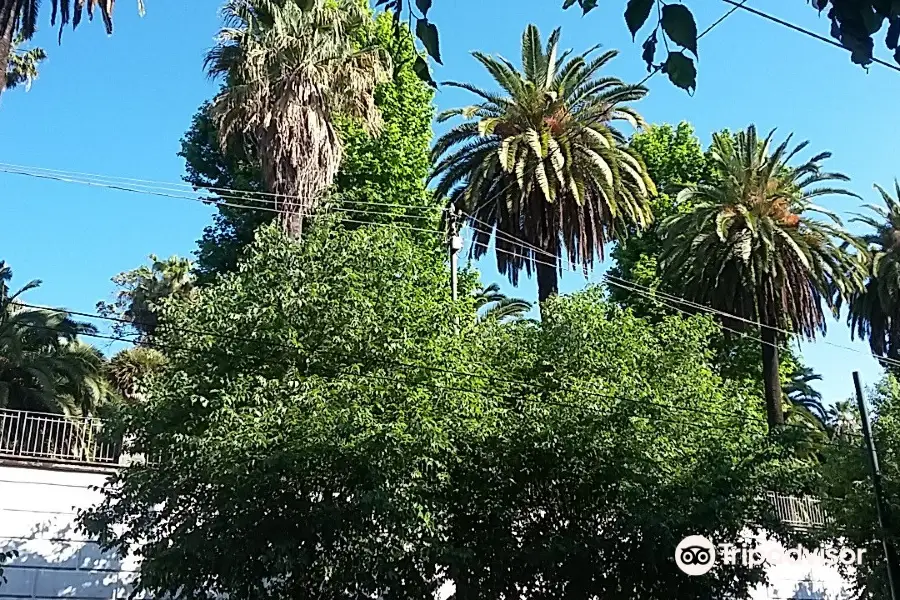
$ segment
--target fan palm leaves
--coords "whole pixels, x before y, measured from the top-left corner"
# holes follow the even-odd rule
[[[229,0],[224,7],[226,23],[220,32],[217,45],[206,57],[206,68],[211,77],[224,76],[226,85],[213,102],[212,111],[223,144],[246,143],[265,150],[260,157],[264,184],[275,197],[284,228],[296,238],[302,233],[303,217],[314,210],[335,178],[342,158],[342,145],[334,125],[336,116],[355,118],[370,132],[380,127],[380,115],[375,103],[376,85],[388,78],[390,58],[384,50],[371,43],[371,17],[365,4],[355,0],[310,0],[312,7],[301,6],[293,0]]]
[[[155,349],[139,346],[118,352],[107,364],[106,371],[107,375],[122,398],[129,401],[141,401],[145,399],[144,390],[144,385],[148,376],[162,367],[165,363],[165,356]]]
[[[103,374],[104,359],[97,350],[78,341],[77,335],[94,330],[91,326],[74,321],[64,312],[32,308],[19,304],[22,294],[39,286],[41,281],[33,280],[14,293],[10,293],[9,283],[13,274],[5,263],[0,262],[0,408],[69,414],[89,414],[109,397],[110,389]]]
[[[860,215],[851,220],[866,225],[872,230],[859,238],[866,250],[858,255],[865,261],[868,277],[865,288],[854,294],[849,301],[848,321],[853,335],[868,339],[871,350],[876,355],[896,360],[900,359],[900,184],[895,180],[895,198],[884,189],[876,184],[885,206],[865,205],[874,215]]]
[[[643,98],[646,88],[627,84],[602,72],[618,52],[608,51],[596,54],[597,47],[575,56],[558,48],[560,29],[554,30],[544,47],[537,27],[529,24],[522,37],[522,70],[503,58],[474,53],[501,91],[488,91],[467,83],[446,83],[477,95],[480,103],[440,114],[440,122],[459,116],[465,120],[442,136],[433,147],[435,193],[466,213],[476,235],[471,251],[476,258],[484,254],[494,233],[498,268],[515,285],[522,270],[537,272],[540,302],[558,291],[558,263],[564,252],[569,260],[583,265],[585,271],[604,255],[605,244],[619,236],[627,226],[645,227],[652,218],[646,199],[656,191],[639,156],[625,144],[625,135],[614,126],[619,120],[635,128],[644,125],[641,116],[627,104]]]
[[[811,340],[826,329],[823,305],[837,313],[836,297],[847,297],[862,286],[863,274],[857,261],[841,249],[841,243],[858,244],[844,230],[838,216],[811,203],[816,198],[833,194],[854,195],[843,189],[830,186],[831,181],[848,181],[845,175],[823,171],[820,163],[831,156],[825,151],[794,167],[790,162],[809,145],[805,142],[791,147],[791,136],[774,148],[771,133],[761,140],[753,126],[735,135],[716,135],[710,154],[718,175],[715,183],[691,186],[681,192],[681,198],[697,203],[691,212],[672,216],[664,222],[664,248],[661,258],[663,278],[686,298],[739,318],[723,318],[732,327],[747,328],[746,321],[758,323],[762,343],[763,371],[768,420],[772,427],[784,422],[778,364],[779,330],[788,330]],[[812,218],[817,213],[826,219]]]
[[[473,294],[475,307],[478,312],[477,322],[484,322],[490,320],[505,321],[519,319],[532,308],[532,304],[522,299],[509,297],[502,293],[497,283],[493,283],[487,286],[477,289]]]

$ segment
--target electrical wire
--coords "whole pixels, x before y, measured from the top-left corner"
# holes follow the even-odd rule
[[[0,162],[0,172],[5,172],[24,175],[34,173],[66,179],[61,180],[82,183],[92,182],[111,185],[118,185],[122,182],[132,182],[131,187],[180,193],[222,192],[226,194],[217,194],[224,198],[253,201],[260,204],[280,204],[287,200],[307,200],[309,197],[304,196],[209,186],[196,186],[192,184],[131,178],[53,169]],[[352,199],[353,204],[443,212],[444,208],[436,206],[419,205],[366,201]],[[255,196],[275,197],[275,199],[262,199]],[[385,213],[394,216],[400,216],[393,213]]]
[[[686,314],[691,314],[672,303],[676,302],[697,309],[751,324],[757,327],[766,326],[754,321],[724,312],[649,288],[640,289],[640,284],[619,279],[609,275],[604,275],[605,279],[611,284],[627,290],[636,292]],[[383,226],[441,235],[443,233],[436,230],[429,230],[402,225],[361,221],[343,218],[342,221],[355,224]],[[502,235],[520,245],[530,248],[535,252],[544,254],[555,259],[554,255],[510,234],[497,230],[497,234]],[[777,345],[746,333],[726,326],[716,321],[717,325],[723,329],[760,343],[778,347]],[[863,352],[857,349],[826,341],[827,344],[840,348],[857,352]],[[900,365],[900,361],[894,361],[890,359],[871,355],[876,359],[888,364],[896,364]],[[558,264],[532,259],[536,263],[558,268]],[[502,252],[521,257],[521,254],[495,247],[495,251]],[[359,210],[364,214],[389,214],[376,211]],[[152,193],[145,190],[137,190],[126,188],[124,190],[139,193]],[[47,176],[36,174],[35,177],[57,179],[57,176]],[[791,335],[791,331],[775,328],[782,333]],[[309,218],[325,216],[321,213],[317,215],[304,215]],[[488,245],[474,240],[473,244],[488,247]],[[477,222],[486,225],[484,221],[467,215]],[[105,184],[95,184],[104,187],[122,188]],[[664,303],[658,296],[670,301]],[[237,208],[249,208],[241,205]],[[575,271],[573,262],[571,270]]]
[[[628,281],[605,273],[602,277],[611,285],[632,291],[638,291],[634,288],[643,289],[646,296],[672,308],[686,312],[672,304],[674,302],[694,309],[748,324],[754,327],[770,329],[787,336],[793,336],[795,332],[775,326],[768,325],[685,299],[685,298],[647,287],[632,281]],[[542,261],[531,257],[532,262],[555,268],[583,273],[583,269],[575,269],[574,262],[537,247],[524,240],[495,228],[495,235],[502,234],[510,241],[527,248],[537,253],[543,254],[556,260],[556,262]],[[883,364],[900,367],[900,360],[892,359],[888,357],[881,357],[873,353],[823,339],[822,342],[830,346],[868,356]],[[721,328],[754,340],[778,348],[777,344],[765,341],[759,338],[726,326],[718,321],[715,323]],[[499,248],[494,245],[495,252],[505,253],[517,257],[524,257],[523,254]],[[489,248],[489,244],[472,240],[472,244]],[[478,223],[486,223],[475,218]],[[562,266],[568,262],[570,267]],[[668,304],[660,299],[669,300]],[[632,288],[623,288],[627,285]]]
[[[749,6],[745,6],[745,0],[739,4],[733,0],[721,0],[725,3],[744,10],[750,13],[817,40],[841,49],[847,51],[851,51],[838,42],[804,28]],[[900,72],[900,66],[895,65],[874,56],[872,56],[872,62],[891,69]]]
[[[59,176],[16,171],[0,168],[0,172],[22,175],[40,179],[45,179],[71,183],[77,183],[97,187],[153,196],[158,196],[229,207],[242,210],[267,212],[277,214],[284,214],[285,210],[258,206],[250,206],[213,199],[206,199],[149,190],[131,188],[119,185],[77,180]],[[331,211],[369,215],[382,215],[394,218],[410,218],[421,219],[426,217],[415,215],[399,215],[391,213],[366,209],[354,209],[343,207],[326,207],[322,212],[314,213],[301,213],[302,218],[313,219],[323,217]],[[343,222],[365,225],[382,225],[443,236],[445,234],[439,230],[391,223],[379,223],[342,218]],[[236,198],[240,200],[247,200],[244,198]]]

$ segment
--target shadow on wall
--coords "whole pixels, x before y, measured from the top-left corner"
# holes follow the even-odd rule
[[[102,552],[96,543],[75,532],[72,523],[60,528],[46,522],[34,527],[27,536],[12,538],[0,538],[0,552],[15,551],[19,554],[4,563],[5,584],[0,579],[0,600],[62,598],[92,600],[122,598],[128,597],[135,574],[135,567],[112,553]]]

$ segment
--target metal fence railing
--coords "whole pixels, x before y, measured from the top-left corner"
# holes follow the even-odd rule
[[[0,458],[13,458],[82,464],[118,465],[122,444],[109,439],[104,434],[102,420],[91,417],[78,417],[5,409],[0,409]]]
[[[817,498],[809,497],[800,497],[781,495],[770,491],[767,495],[769,500],[773,505],[779,518],[787,525],[803,529],[818,528],[827,525],[828,517]]]

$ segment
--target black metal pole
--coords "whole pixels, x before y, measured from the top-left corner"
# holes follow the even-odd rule
[[[897,571],[897,558],[889,532],[890,515],[888,507],[885,503],[880,470],[867,409],[865,404],[858,371],[853,371],[853,377],[857,400],[863,432],[870,459],[870,465],[876,505],[887,569],[888,581],[892,600],[898,600],[898,594],[895,586],[898,580]]]

